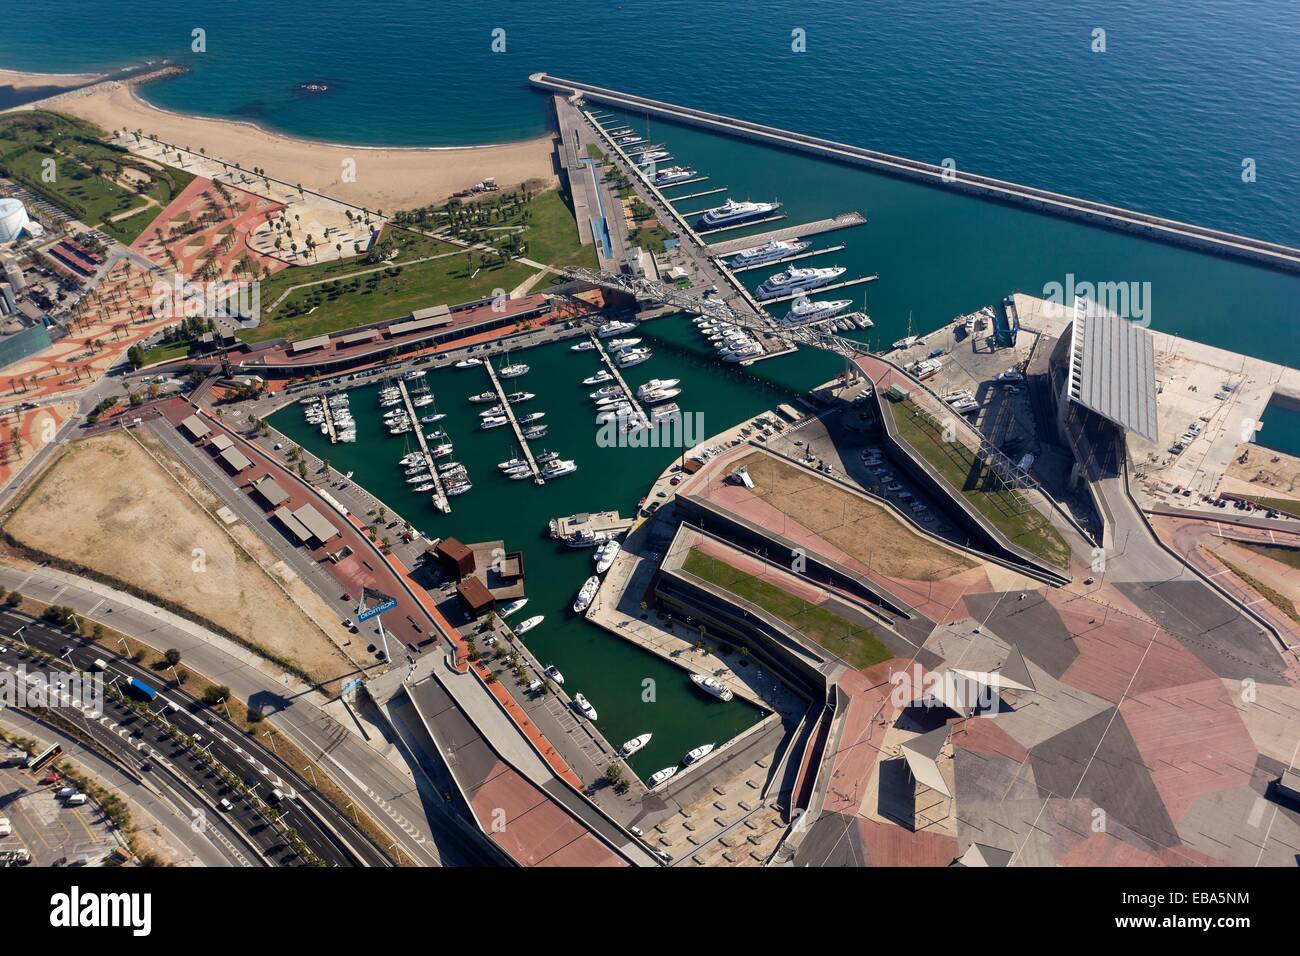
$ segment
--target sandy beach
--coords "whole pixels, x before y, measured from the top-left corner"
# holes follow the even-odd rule
[[[100,74],[55,74],[29,73],[0,69],[0,87],[11,87],[18,90],[46,87],[73,87],[92,82],[100,78]]]
[[[552,139],[548,136],[516,143],[470,148],[375,148],[324,144],[271,133],[250,123],[194,117],[161,110],[143,101],[131,82],[109,81],[87,88],[59,94],[19,109],[38,107],[60,111],[91,121],[106,130],[140,130],[164,140],[249,169],[260,166],[271,176],[385,213],[441,201],[489,176],[505,188],[534,179],[555,185],[552,163]],[[0,77],[21,77],[32,85],[49,85],[49,77],[34,74],[0,73]],[[346,172],[355,164],[355,182]]]

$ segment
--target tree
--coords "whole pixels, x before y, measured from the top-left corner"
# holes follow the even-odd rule
[[[174,668],[181,661],[182,655],[178,649],[174,648],[169,648],[164,653],[164,659],[167,665]]]
[[[204,703],[210,706],[215,706],[224,701],[228,700],[230,696],[230,687],[223,685],[211,685],[204,691],[203,698]]]

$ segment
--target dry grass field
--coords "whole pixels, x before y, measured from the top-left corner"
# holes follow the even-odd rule
[[[917,533],[887,509],[771,456],[756,452],[736,462],[747,469],[755,485],[754,493],[770,505],[816,533],[858,560],[891,577],[920,581],[941,580],[973,567],[974,563],[963,555]]]
[[[285,661],[325,685],[357,670],[334,641],[345,639],[336,615],[242,522],[226,527],[213,515],[219,504],[186,470],[144,433],[138,433],[151,452],[167,465],[165,470],[130,435],[114,432],[71,443],[20,503],[4,528],[17,543],[163,600],[178,611],[212,623],[274,659]],[[173,480],[181,480],[202,506]],[[333,627],[337,637],[322,629]]]

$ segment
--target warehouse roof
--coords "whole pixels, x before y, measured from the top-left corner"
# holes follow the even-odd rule
[[[1068,391],[1070,399],[1121,427],[1134,432],[1153,442],[1158,442],[1153,338],[1148,330],[1099,307],[1089,300],[1078,296],[1071,328]]]

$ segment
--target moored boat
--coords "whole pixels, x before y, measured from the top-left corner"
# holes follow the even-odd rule
[[[721,684],[711,676],[692,674],[689,678],[696,686],[713,696],[724,701],[730,701],[734,695],[732,691]]]
[[[619,750],[619,755],[624,758],[628,757],[642,749],[647,745],[652,738],[652,733],[643,733],[629,740],[622,745]]]

